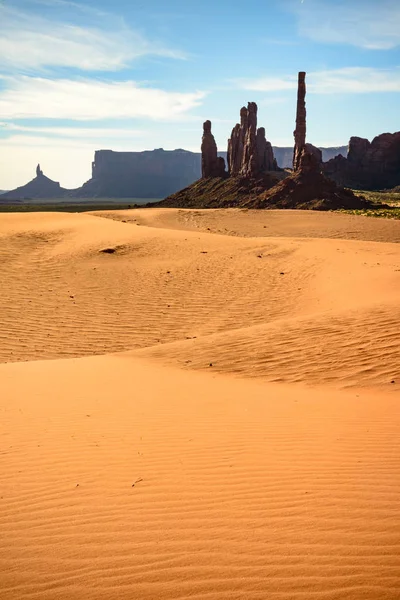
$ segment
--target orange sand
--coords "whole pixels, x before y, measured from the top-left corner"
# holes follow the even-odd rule
[[[400,222],[333,214],[290,212],[143,210],[89,214],[5,214],[0,221],[0,361],[0,392],[0,600],[227,599],[352,599],[397,600],[400,596],[400,478],[399,474],[400,390]],[[115,247],[113,255],[98,251]]]

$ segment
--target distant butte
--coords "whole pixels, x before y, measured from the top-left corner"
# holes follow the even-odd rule
[[[0,200],[13,200],[36,199],[61,198],[70,193],[70,191],[61,187],[59,183],[52,180],[44,175],[38,163],[36,170],[36,177],[26,184],[26,185],[19,187],[0,196]]]

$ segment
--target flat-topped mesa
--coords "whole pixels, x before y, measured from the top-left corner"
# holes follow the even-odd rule
[[[213,135],[211,132],[211,121],[208,120],[203,123],[203,132],[201,148],[202,160],[202,178],[215,177],[223,177],[225,173],[225,162],[222,157],[218,157],[217,150],[217,146]]]
[[[294,171],[297,171],[300,167],[301,156],[306,143],[306,105],[305,101],[306,91],[306,86],[305,82],[306,72],[299,72],[298,77],[297,111],[296,114],[296,127],[294,133],[295,144],[294,148],[293,165]]]
[[[277,164],[274,158],[272,147],[265,137],[265,129],[261,128],[257,129],[257,104],[253,102],[249,102],[247,108],[243,107],[240,112],[241,122],[234,127],[230,138],[228,141],[228,167],[230,176],[255,177],[261,173],[272,170],[277,170]]]

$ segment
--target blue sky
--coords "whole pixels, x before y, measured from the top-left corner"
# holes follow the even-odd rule
[[[195,0],[88,0],[84,2],[63,0],[0,0],[0,189],[10,189],[33,178],[35,165],[40,162],[45,173],[66,187],[77,187],[90,177],[93,154],[96,149],[139,150],[158,148],[199,150],[203,120],[210,118],[213,123],[213,130],[219,149],[226,149],[226,140],[238,118],[240,107],[251,100],[259,104],[259,124],[265,126],[268,139],[275,145],[293,145],[297,71],[307,70],[308,141],[320,146],[345,145],[352,134],[370,138],[383,132],[400,130],[400,0]]]

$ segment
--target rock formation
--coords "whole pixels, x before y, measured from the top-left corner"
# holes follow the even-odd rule
[[[237,176],[241,173],[243,159],[244,145],[248,124],[248,109],[242,107],[240,111],[240,124],[236,124],[232,131],[230,139],[228,141],[228,149],[227,153],[228,167],[229,174],[232,176]]]
[[[268,173],[258,179],[254,179],[242,177],[214,178],[201,179],[179,192],[152,206],[188,208],[218,208],[237,207],[263,209],[285,209],[330,210],[341,208],[355,209],[360,208],[371,208],[375,206],[363,198],[357,197],[352,191],[341,188],[321,173],[321,167],[318,155],[304,148],[300,160],[298,170],[287,176],[286,172]]]
[[[300,159],[306,143],[306,103],[305,105],[306,87],[305,81],[306,73],[304,72],[299,72],[298,77],[297,109],[296,116],[296,127],[294,133],[295,145],[293,159],[293,167],[294,171],[298,170],[300,166]]]
[[[340,187],[322,173],[322,151],[306,141],[305,73],[300,71],[298,91],[293,172],[289,176],[282,171],[272,175],[270,166],[277,168],[271,146],[265,139],[265,130],[261,128],[257,130],[257,104],[249,103],[247,109],[241,108],[241,123],[234,127],[228,143],[228,161],[230,177],[224,180],[216,177],[203,178],[177,193],[172,195],[156,205],[175,207],[210,208],[218,207],[279,208],[326,210],[339,209],[370,208],[375,205],[361,197],[357,197],[352,191]],[[211,148],[209,164],[214,164],[216,156],[215,141]],[[363,148],[358,153],[353,151],[353,157],[363,154]],[[210,129],[206,135],[212,134]]]
[[[201,159],[202,175],[203,178],[214,177],[225,177],[225,162],[222,157],[218,157],[217,146],[213,135],[211,132],[211,121],[208,120],[203,123],[203,132],[201,148],[201,152],[202,160]]]
[[[256,202],[251,202],[244,205],[248,207],[264,209],[268,208],[322,210],[372,208],[373,204],[361,197],[357,197],[352,191],[338,186],[335,182],[327,178],[321,171],[320,155],[304,147],[299,159],[297,170],[283,180],[274,187],[260,194]]]
[[[261,128],[257,129],[257,105],[253,102],[249,102],[247,107],[242,107],[240,114],[241,120],[240,124],[236,124],[232,131],[231,136],[228,141],[228,168],[230,176],[236,177],[237,176],[254,178],[260,174],[269,171],[275,171],[278,169],[277,164],[274,158],[272,147],[265,137],[265,129]]]
[[[116,152],[109,150],[99,150],[95,152],[94,162],[92,164],[92,178],[79,189],[74,192],[75,197],[122,198],[163,198],[190,184],[201,176],[201,154],[180,149],[168,151],[161,148],[152,151],[134,152]]]
[[[273,171],[277,171],[278,169],[277,163],[274,157],[274,154],[272,146],[270,142],[266,140],[264,126],[257,129],[256,141],[257,149],[257,162],[258,160],[257,168],[258,172]]]
[[[7,192],[0,196],[0,200],[13,200],[36,199],[47,199],[52,198],[56,199],[64,197],[70,193],[68,189],[61,188],[59,183],[52,180],[45,176],[40,168],[40,164],[36,166],[36,177],[25,185]]]
[[[320,169],[322,169],[322,165],[323,161],[322,156],[322,151],[318,148],[310,143],[306,143],[304,146],[303,150],[305,150],[309,153],[313,154],[315,158],[316,162],[319,166]],[[300,163],[301,161],[301,155],[300,157]]]
[[[339,184],[360,189],[390,189],[400,184],[400,132],[391,134],[385,133],[375,137],[371,143],[367,139],[356,137],[350,139],[347,158],[339,155],[323,165],[324,173]]]

